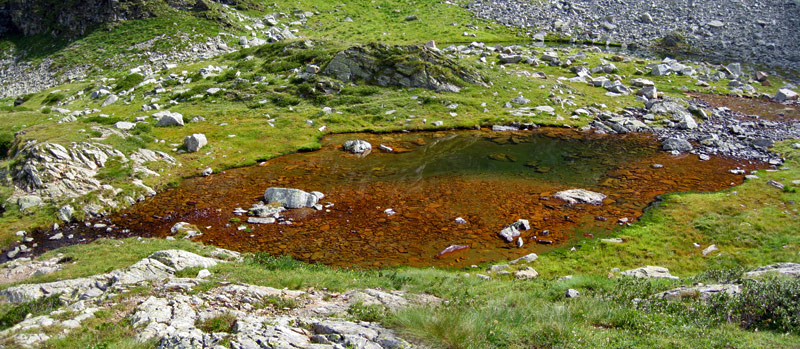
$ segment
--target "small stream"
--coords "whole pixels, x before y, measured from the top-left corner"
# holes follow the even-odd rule
[[[464,266],[542,252],[581,238],[601,238],[620,228],[619,219],[638,220],[644,209],[661,194],[687,191],[708,192],[721,190],[742,183],[743,176],[729,173],[732,168],[753,169],[765,166],[716,157],[706,162],[691,154],[674,156],[660,150],[654,137],[642,134],[608,135],[565,129],[545,128],[530,131],[498,132],[483,130],[380,134],[352,134],[327,136],[318,151],[281,156],[256,166],[234,169],[204,177],[186,179],[179,185],[98,222],[61,227],[64,236],[73,235],[73,239],[53,242],[46,238],[54,232],[38,232],[39,249],[100,238],[138,236],[164,238],[170,235],[170,228],[179,221],[199,226],[204,235],[194,238],[204,243],[244,252],[265,251],[275,255],[289,254],[303,261],[346,267],[427,266]],[[287,224],[246,224],[247,217],[234,214],[237,207],[246,210],[259,201],[268,187],[288,187],[325,193],[323,211],[307,208],[283,212]],[[571,206],[551,197],[557,191],[581,187],[609,195],[602,206],[582,205]],[[507,244],[496,233],[518,219],[529,219],[533,229],[523,232],[524,245]],[[350,139],[364,139],[373,144],[373,152],[364,157],[343,152],[340,145]],[[469,245],[469,249],[437,259],[436,254],[452,244]],[[392,153],[378,150],[380,144],[393,148]],[[459,225],[455,218],[461,217],[468,223]],[[107,227],[94,228],[93,223],[104,223]],[[385,213],[386,208],[397,212],[392,215]]]

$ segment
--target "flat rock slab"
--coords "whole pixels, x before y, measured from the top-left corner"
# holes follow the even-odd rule
[[[570,190],[562,191],[555,194],[554,197],[561,200],[566,202],[572,205],[579,203],[585,203],[598,206],[602,204],[603,201],[607,196],[601,193],[591,191],[583,189],[572,189]]]
[[[681,287],[658,294],[657,297],[672,300],[678,300],[686,298],[699,298],[704,301],[707,301],[713,297],[720,294],[726,294],[731,295],[741,293],[741,288],[739,285],[729,284],[715,284],[713,285],[708,285],[689,287]]]
[[[627,276],[635,277],[640,278],[658,278],[679,279],[678,277],[671,275],[668,269],[663,267],[653,266],[647,266],[645,267],[624,271],[620,274]]]
[[[771,274],[778,274],[776,275],[795,277],[795,278],[800,277],[800,264],[796,263],[779,263],[757,268],[750,272],[745,273],[745,277],[759,277]]]

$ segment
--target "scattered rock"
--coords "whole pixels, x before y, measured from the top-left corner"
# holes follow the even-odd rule
[[[766,183],[769,185],[780,190],[784,190],[785,186],[781,183],[773,180],[770,180]]]
[[[580,292],[579,292],[576,290],[572,289],[568,289],[565,293],[565,297],[568,298],[576,298],[580,296]]]
[[[154,116],[159,117],[159,119],[155,126],[161,127],[180,126],[184,126],[183,114],[178,113],[174,113],[167,111],[163,111],[154,114]]]
[[[784,102],[788,101],[797,100],[799,95],[795,92],[791,90],[787,89],[780,89],[777,93],[775,97],[775,101],[780,102]]]
[[[43,205],[43,200],[37,196],[28,195],[26,196],[22,196],[17,199],[17,203],[20,211],[26,211],[31,208]]]
[[[712,244],[702,251],[702,255],[705,256],[711,253],[719,250],[715,244]]]
[[[527,255],[516,259],[508,263],[511,264],[516,264],[521,262],[530,263],[538,259],[538,255],[535,253],[531,253]]]
[[[687,140],[675,137],[670,137],[662,142],[662,148],[667,151],[676,151],[683,152],[692,150],[693,148],[692,146]]]
[[[524,280],[533,279],[537,277],[538,277],[538,272],[532,268],[531,267],[527,267],[525,268],[517,271],[513,273],[515,278],[520,280]]]
[[[194,134],[185,137],[184,142],[184,146],[188,152],[196,152],[207,144],[207,140],[205,134]]]

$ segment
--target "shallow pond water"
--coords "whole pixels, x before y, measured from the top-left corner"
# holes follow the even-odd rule
[[[783,104],[766,99],[739,97],[723,95],[706,94],[692,93],[690,96],[704,100],[714,107],[726,107],[735,112],[747,115],[756,115],[764,119],[774,121],[795,121],[800,120],[800,109],[796,106]]]
[[[648,135],[604,135],[565,129],[544,128],[539,130],[514,132],[470,131],[451,131],[416,133],[334,135],[325,138],[319,151],[284,155],[256,166],[229,170],[206,177],[189,178],[177,186],[106,219],[111,224],[112,233],[81,226],[72,227],[78,237],[125,236],[167,237],[173,224],[183,221],[198,225],[204,232],[199,241],[239,251],[266,251],[274,255],[288,254],[305,261],[340,266],[379,267],[398,265],[464,266],[540,252],[581,237],[599,238],[618,228],[621,217],[633,223],[659,194],[683,191],[717,191],[742,182],[743,176],[729,173],[730,168],[753,169],[759,165],[715,157],[705,162],[690,154],[675,156],[659,150],[658,142]],[[292,224],[246,224],[247,217],[233,214],[238,207],[246,210],[259,201],[268,187],[288,187],[325,193],[322,202],[334,205],[320,211],[308,208],[283,212]],[[583,188],[609,195],[602,206],[582,205],[570,206],[551,196],[559,190]],[[522,249],[499,238],[497,232],[518,219],[529,219],[533,229],[522,232]],[[341,143],[351,139],[365,139],[374,145],[373,152],[365,156],[350,155],[341,149]],[[471,248],[436,259],[437,253],[454,243]],[[378,150],[380,144],[393,148],[393,153]],[[461,217],[468,223],[459,225],[455,218]],[[384,211],[390,208],[397,213],[389,215]]]

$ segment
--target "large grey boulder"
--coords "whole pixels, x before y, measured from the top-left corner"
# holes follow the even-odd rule
[[[678,277],[671,275],[668,269],[663,267],[655,266],[647,266],[644,267],[628,270],[622,272],[621,275],[634,277],[639,278],[659,278],[678,279]]]
[[[499,58],[500,62],[506,64],[512,64],[519,63],[524,58],[520,55],[512,55],[500,54],[498,58]]]
[[[658,98],[658,92],[655,86],[649,85],[651,86],[645,86],[640,89],[636,92],[636,95],[646,97],[644,98],[650,99],[654,99]]]
[[[178,126],[184,126],[183,115],[179,113],[175,113],[167,111],[163,111],[154,114],[154,116],[159,117],[159,119],[155,126],[161,127]]]
[[[116,102],[119,98],[115,95],[111,94],[113,95],[109,95],[101,105],[103,107],[110,105]]]
[[[216,266],[218,261],[214,259],[200,256],[199,255],[182,250],[161,250],[163,251],[158,251],[152,254],[149,258],[156,260],[178,271],[189,268],[194,268],[198,267],[205,268]]]
[[[798,98],[798,93],[788,89],[780,89],[777,93],[774,99],[778,102],[783,102],[793,100],[797,100]]]
[[[488,85],[485,80],[478,71],[450,58],[436,49],[423,45],[396,46],[381,44],[370,44],[362,46],[356,46],[340,52],[328,63],[322,73],[345,82],[362,81],[383,86],[418,87],[441,92],[457,92],[462,88],[458,87],[466,84]]]
[[[535,253],[531,253],[527,255],[516,259],[508,263],[511,264],[516,264],[521,262],[530,263],[538,259],[538,255]]]
[[[694,119],[690,114],[681,114],[675,117],[679,118],[677,119],[679,128],[684,129],[695,129],[699,126],[698,125]]]
[[[207,145],[207,140],[205,134],[193,134],[184,138],[184,146],[188,152],[196,152],[204,146]]]
[[[66,206],[61,207],[58,212],[58,218],[59,218],[65,222],[69,222],[72,220],[74,212],[74,208],[73,207],[69,205],[64,205]]]
[[[290,209],[293,209],[305,207],[312,207],[317,204],[319,199],[318,196],[312,194],[298,189],[272,187],[274,188],[269,188],[265,191],[264,198],[267,203],[278,203],[283,207]]]
[[[553,196],[558,199],[562,200],[572,205],[579,203],[585,203],[598,206],[602,204],[603,201],[607,196],[601,193],[591,191],[583,189],[569,189],[571,190],[560,191]]]
[[[42,205],[44,201],[40,197],[36,196],[29,195],[27,196],[23,196],[17,199],[17,203],[21,212],[29,209],[35,207]]]
[[[128,122],[124,121],[120,121],[116,123],[115,124],[115,128],[125,131],[127,131],[131,130],[136,127],[136,123]]]

